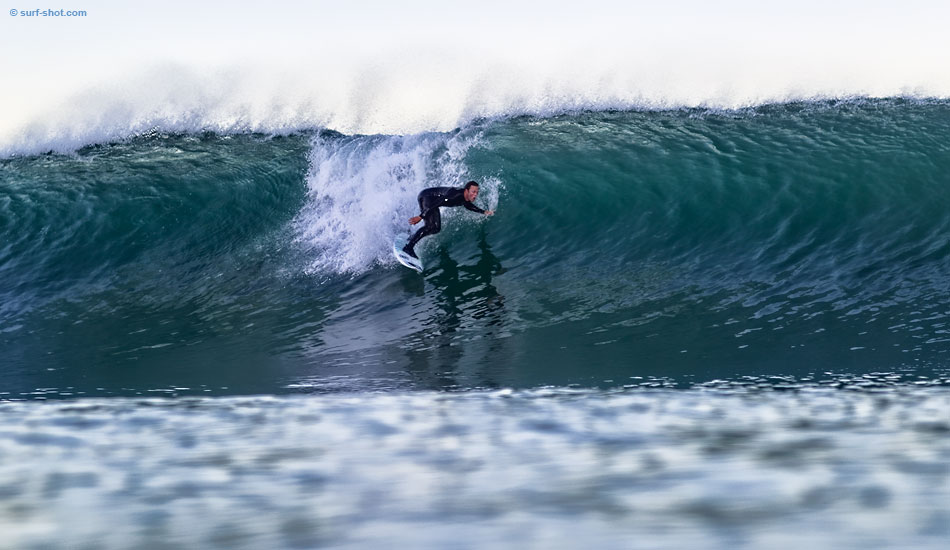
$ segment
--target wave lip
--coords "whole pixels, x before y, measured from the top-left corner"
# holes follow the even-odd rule
[[[729,109],[800,100],[857,97],[950,97],[950,74],[946,69],[950,38],[942,23],[950,18],[947,2],[910,0],[897,4],[842,1],[799,0],[793,10],[783,6],[750,6],[746,0],[726,0],[713,4],[672,2],[661,5],[590,0],[582,11],[571,5],[508,5],[491,0],[478,6],[375,5],[370,10],[340,5],[329,11],[317,4],[261,10],[242,5],[157,7],[84,18],[82,47],[77,49],[74,36],[53,25],[35,26],[20,18],[7,18],[0,38],[11,52],[24,43],[43,44],[4,61],[4,79],[17,84],[0,90],[0,157],[70,151],[83,145],[124,138],[149,131],[286,132],[296,129],[326,128],[349,134],[411,134],[452,130],[476,119],[528,114],[543,116],[577,110],[700,108]],[[169,15],[187,13],[197,32],[172,32]],[[163,36],[164,40],[141,41],[140,36]],[[130,24],[115,24],[118,16],[128,16]]]
[[[398,135],[449,131],[477,120],[522,115],[549,116],[565,112],[620,110],[661,110],[690,108],[735,109],[795,101],[852,98],[950,98],[950,78],[938,48],[895,47],[907,56],[883,55],[872,42],[867,48],[800,48],[785,43],[774,56],[728,45],[705,45],[703,50],[661,44],[598,44],[572,50],[562,45],[521,54],[498,50],[467,52],[450,48],[444,53],[393,47],[391,52],[371,59],[353,50],[334,60],[307,58],[272,66],[236,61],[210,66],[164,62],[122,70],[100,68],[76,78],[63,77],[50,92],[48,83],[25,76],[0,106],[0,158],[54,152],[70,152],[82,146],[119,140],[149,132],[256,132],[282,134],[299,130],[324,128],[348,134]]]

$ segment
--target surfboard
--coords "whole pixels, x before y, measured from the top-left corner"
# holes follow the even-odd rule
[[[401,250],[405,245],[408,237],[397,235],[394,240],[393,247],[393,252],[394,256],[399,263],[418,272],[422,272],[423,266],[420,259],[413,258]]]

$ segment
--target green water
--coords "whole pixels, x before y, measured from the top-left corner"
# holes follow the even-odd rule
[[[406,136],[348,136],[327,132],[286,136],[150,135],[61,155],[6,159],[0,166],[2,220],[0,350],[8,394],[135,394],[178,387],[223,394],[376,388],[448,388],[564,386],[618,387],[635,377],[666,377],[684,385],[743,376],[885,371],[930,374],[946,371],[950,215],[946,174],[950,172],[950,109],[946,103],[891,100],[778,105],[737,112],[684,111],[596,113],[486,121],[449,133]],[[482,181],[481,205],[499,212],[486,220],[462,209],[444,211],[444,231],[420,245],[427,268],[421,276],[397,267],[389,252],[392,236],[407,229],[418,191],[430,185],[451,185],[471,178]]]

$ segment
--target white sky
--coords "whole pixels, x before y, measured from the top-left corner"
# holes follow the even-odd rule
[[[0,16],[0,144],[16,140],[17,127],[43,117],[48,110],[92,85],[116,85],[109,93],[139,93],[141,86],[121,89],[121,82],[142,80],[142,72],[174,63],[213,80],[216,69],[257,76],[252,66],[287,76],[287,84],[305,97],[312,85],[314,100],[330,102],[335,93],[328,81],[347,73],[390,75],[376,86],[398,88],[426,78],[429,87],[450,86],[459,79],[478,79],[474,71],[502,67],[510,74],[524,72],[556,78],[595,69],[647,87],[633,92],[660,95],[667,92],[701,100],[711,90],[800,86],[806,95],[810,87],[887,93],[902,86],[932,93],[950,93],[950,1],[805,0],[796,2],[667,0],[650,2],[586,0],[576,2],[493,0],[310,1],[169,1],[157,3],[81,0],[5,0]],[[8,12],[38,9],[86,10],[87,17],[13,17]],[[360,92],[340,78],[337,100]],[[426,108],[427,98],[412,106],[400,99],[399,108]],[[311,78],[319,71],[324,79],[318,86]],[[447,103],[433,110],[453,111]],[[760,76],[762,71],[782,74]]]

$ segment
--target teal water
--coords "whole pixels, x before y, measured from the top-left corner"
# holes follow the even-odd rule
[[[322,129],[284,135],[155,132],[63,153],[0,159],[0,528],[4,548],[145,548],[463,547],[752,548],[944,548],[949,539],[950,447],[948,336],[950,261],[950,102],[857,99],[764,106],[740,111],[689,110],[594,112],[481,120],[451,132],[408,135],[346,135]],[[443,231],[419,246],[426,268],[421,275],[395,264],[390,246],[416,212],[415,195],[427,186],[459,184],[473,178],[483,183],[478,203],[498,213],[489,219],[461,209],[443,211]]]
[[[338,389],[523,387],[542,385],[621,386],[636,376],[667,377],[682,385],[738,376],[887,371],[929,374],[946,371],[950,214],[946,175],[950,166],[950,107],[945,102],[863,101],[766,106],[745,111],[611,112],[485,121],[452,133],[405,136],[346,136],[329,132],[286,136],[152,135],[81,149],[74,154],[11,158],[1,164],[0,351],[8,394],[125,394],[180,388],[224,394]],[[482,204],[499,210],[491,220],[447,210],[444,232],[422,243],[426,270],[421,277],[397,268],[389,255],[390,241],[414,212],[414,195],[426,186],[458,183],[471,177],[483,182]]]

